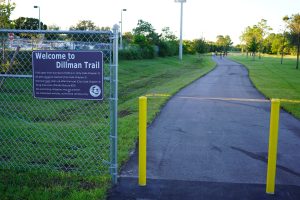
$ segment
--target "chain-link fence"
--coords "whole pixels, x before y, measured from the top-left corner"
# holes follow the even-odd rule
[[[110,31],[44,31],[22,30],[0,30],[0,40],[1,44],[0,61],[1,65],[0,72],[0,167],[6,169],[39,170],[84,173],[108,173],[111,168],[116,168],[115,148],[116,121],[115,117],[117,96],[116,85],[117,53],[113,53],[114,45],[117,46],[117,29],[115,35]],[[104,99],[100,101],[72,100],[53,100],[37,99],[33,97],[32,72],[32,54],[33,50],[82,51],[103,51],[103,64],[104,81],[103,87],[104,93]]]

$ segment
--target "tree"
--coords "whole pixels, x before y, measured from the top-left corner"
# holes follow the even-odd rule
[[[224,51],[224,52],[227,56],[227,53],[229,50],[232,44],[233,44],[231,40],[230,36],[226,35],[225,37],[222,35],[218,35],[217,38],[216,44],[219,48],[219,51]]]
[[[109,36],[107,35],[104,36],[99,34],[88,34],[88,32],[85,34],[69,34],[68,36],[71,40],[76,41],[89,42],[93,41],[94,42],[108,42],[109,40]],[[106,30],[110,30],[110,28],[108,27],[101,27],[96,26],[94,22],[90,20],[81,20],[74,26],[72,26],[68,29],[72,30],[91,31],[98,31],[102,30],[102,31]]]
[[[247,46],[248,50],[253,53],[253,59],[255,59],[255,53],[258,51],[259,47],[259,42],[258,42],[256,37],[252,37],[250,41]]]
[[[205,40],[203,39],[195,39],[194,41],[193,39],[193,44],[195,51],[201,54],[209,52],[208,51],[208,46]]]
[[[65,38],[61,35],[56,33],[46,33],[45,36],[46,39],[49,40],[61,40]],[[52,31],[59,31],[60,29],[60,27],[54,24],[50,25],[47,27],[47,30]]]
[[[170,29],[169,27],[164,27],[162,30],[162,37],[161,35],[162,40],[169,41],[177,41],[178,39]]]
[[[74,26],[72,26],[71,25],[70,30],[84,30],[86,31],[97,30],[97,26],[90,20],[81,20]]]
[[[248,26],[242,34],[240,38],[243,44],[244,43],[245,44],[247,48],[247,53],[248,51],[252,52],[253,58],[254,60],[256,52],[260,52],[259,53],[263,51],[263,42],[264,38],[268,35],[269,31],[273,29],[267,25],[267,21],[263,19],[256,25],[251,26],[253,27]]]
[[[300,68],[299,67],[299,62],[300,44],[300,14],[298,13],[299,14],[295,14],[290,17],[286,16],[282,19],[287,23],[287,25],[290,30],[290,35],[289,39],[291,43],[297,47],[297,56],[296,69]]]
[[[9,28],[13,28],[13,24],[11,20],[10,19],[11,15],[14,10],[16,5],[14,4],[16,3],[6,3],[8,4],[4,3],[0,3],[0,28],[3,29]]]
[[[155,31],[154,27],[148,22],[142,20],[138,20],[137,28],[133,29],[133,33],[134,37],[142,38],[140,37],[143,36],[147,39],[146,40],[147,45],[157,45],[161,36],[157,33]]]
[[[8,29],[13,28],[13,24],[11,20],[10,19],[12,13],[15,8],[15,4],[7,3],[0,3],[0,28],[3,29]],[[6,45],[5,43],[8,37],[7,34],[3,33],[1,34],[0,35],[1,44],[2,50],[2,54],[1,63],[4,65],[0,67],[2,68],[6,65],[5,52]]]
[[[259,41],[262,41],[262,36],[261,29],[260,29],[255,25],[251,27],[249,26],[246,28],[241,37],[242,42],[244,42],[246,47],[247,53],[248,55],[248,52],[252,52],[253,59],[255,59],[255,54],[259,48]]]
[[[128,44],[133,43],[133,38],[134,40],[133,35],[131,32],[125,32],[123,35],[123,42],[124,44]]]
[[[38,30],[39,26],[39,19],[34,18],[20,17],[19,18],[13,21],[15,25],[16,30],[17,29],[26,30]],[[41,29],[43,30],[47,30],[47,25],[42,22],[41,23]]]

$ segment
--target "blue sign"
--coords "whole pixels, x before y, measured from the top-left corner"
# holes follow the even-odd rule
[[[103,100],[103,53],[98,51],[44,51],[33,51],[32,56],[33,82],[33,90],[35,98],[50,99],[76,99],[99,100]]]

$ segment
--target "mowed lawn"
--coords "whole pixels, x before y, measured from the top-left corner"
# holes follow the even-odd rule
[[[54,125],[62,127],[65,135],[73,136],[74,127],[81,131],[88,132],[90,129],[80,130],[84,127],[89,127],[96,130],[102,127],[95,118],[97,114],[97,104],[90,102],[58,102],[54,110],[46,104],[41,112],[35,113],[27,109],[20,110],[25,104],[24,100],[32,98],[30,92],[22,91],[7,103],[8,99],[16,87],[20,89],[24,84],[30,87],[31,80],[22,80],[17,84],[10,84],[10,80],[5,83],[5,88],[0,89],[0,104],[6,103],[0,108],[1,119],[0,133],[5,133],[4,137],[0,137],[0,158],[0,165],[11,161],[16,169],[19,165],[19,170],[0,170],[0,199],[98,199],[105,199],[107,190],[111,187],[110,175],[76,175],[67,167],[62,168],[60,163],[50,156],[42,162],[38,160],[31,164],[47,165],[47,168],[55,167],[56,171],[35,171],[29,172],[22,170],[23,160],[13,160],[15,148],[22,151],[27,156],[31,154],[37,156],[36,146],[45,151],[53,151],[53,155],[57,155],[74,160],[74,166],[78,166],[82,163],[89,167],[95,167],[97,162],[93,163],[86,163],[85,156],[76,155],[76,152],[84,151],[88,146],[80,147],[80,140],[89,138],[75,136],[66,138],[66,147],[59,151],[64,144],[64,137],[58,137],[60,142],[56,145],[46,146],[53,140],[53,135],[59,136],[56,130],[50,127]],[[210,56],[185,55],[183,61],[179,61],[177,57],[159,58],[151,60],[121,61],[119,69],[119,93],[118,150],[119,168],[129,157],[130,153],[135,147],[138,133],[137,129],[138,121],[138,97],[150,93],[162,93],[172,95],[185,86],[212,70],[215,65]],[[152,121],[169,97],[149,98],[148,117],[148,123]],[[93,149],[100,144],[109,147],[109,139],[101,141],[90,141]],[[25,133],[32,136],[25,139],[19,138],[17,128],[24,129]],[[36,141],[37,135],[33,134],[44,135],[48,137],[44,139],[42,144]],[[6,106],[12,106],[16,113],[6,112]],[[19,146],[8,145],[6,141],[18,141]],[[104,152],[99,152],[103,158],[110,155],[107,148]],[[35,127],[41,127],[36,130],[31,127],[31,123],[35,123]],[[88,108],[92,108],[90,113],[83,112]],[[27,121],[22,122],[22,116],[26,116]],[[42,117],[45,113],[49,113],[46,118]],[[26,103],[26,106],[38,106]],[[66,109],[67,105],[72,109]],[[27,144],[26,148],[21,146]],[[79,125],[82,121],[83,126]]]
[[[300,69],[296,70],[296,58],[289,56],[288,58],[284,58],[283,63],[284,64],[280,64],[280,57],[274,56],[270,56],[264,55],[260,60],[257,56],[254,61],[250,55],[247,59],[246,55],[236,54],[232,54],[229,58],[238,62],[244,65],[248,68],[250,77],[252,81],[256,88],[268,98],[274,98],[296,100],[300,100]],[[300,119],[300,104],[292,103],[282,103],[282,107],[287,111],[291,113],[295,116]]]

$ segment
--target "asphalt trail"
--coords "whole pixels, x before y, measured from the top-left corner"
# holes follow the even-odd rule
[[[164,189],[176,182],[179,186],[181,182],[184,191],[184,186],[191,181],[200,185],[220,184],[220,189],[230,187],[236,198],[240,196],[239,187],[253,188],[253,194],[264,195],[264,187],[266,176],[269,126],[270,103],[258,102],[207,100],[202,98],[232,98],[265,99],[254,87],[249,80],[247,70],[239,64],[224,58],[214,58],[218,65],[215,70],[182,90],[178,93],[168,102],[154,122],[148,129],[147,170],[147,176],[155,186],[160,187],[157,181],[164,181]],[[296,195],[296,199],[300,199],[299,193],[293,193],[294,190],[289,190],[291,184],[299,190],[300,182],[300,121],[281,110],[276,183],[282,185],[281,189],[284,199],[294,199],[292,195]],[[120,183],[111,194],[111,199],[122,197],[122,183],[128,181],[127,188],[137,176],[137,157],[136,152],[122,170]],[[291,198],[284,195],[286,190],[290,194]],[[152,198],[168,199],[166,196]],[[226,199],[234,199],[232,195]],[[183,97],[198,97],[196,98],[181,98]],[[198,195],[190,197],[195,199]],[[171,195],[170,191],[166,193]]]

